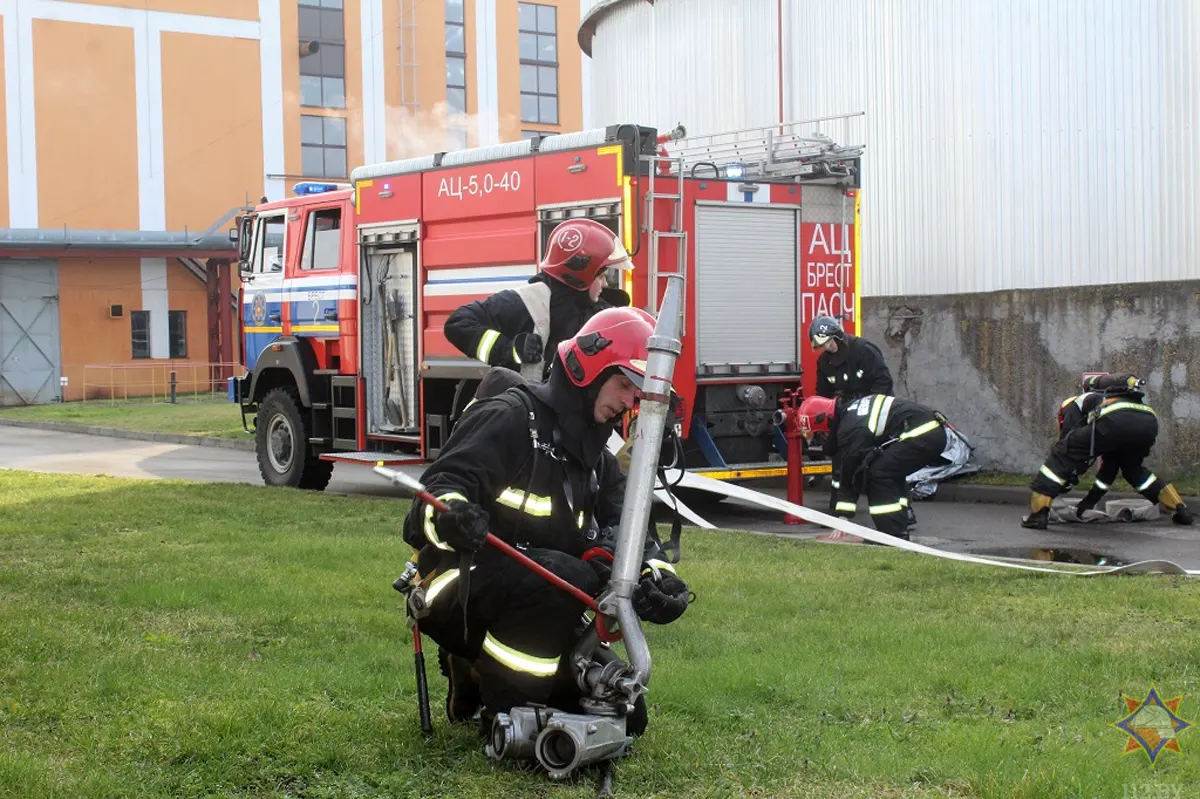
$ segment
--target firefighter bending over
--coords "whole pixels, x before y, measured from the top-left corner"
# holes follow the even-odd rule
[[[1193,517],[1173,484],[1165,483],[1143,464],[1157,438],[1158,424],[1156,412],[1144,402],[1143,381],[1129,374],[1088,376],[1083,382],[1083,393],[1063,401],[1059,413],[1060,437],[1031,483],[1031,513],[1021,521],[1024,528],[1047,529],[1050,506],[1055,497],[1066,492],[1090,466],[1094,459],[1101,458],[1101,463],[1092,487],[1076,507],[1077,517],[1094,508],[1120,472],[1128,483],[1151,502],[1160,503],[1171,512],[1175,524],[1191,525]]]
[[[451,434],[443,451],[421,478],[427,489],[453,509],[443,514],[422,502],[414,502],[405,523],[404,540],[419,551],[418,567],[429,615],[420,619],[421,630],[439,643],[439,664],[449,680],[447,714],[451,722],[469,720],[482,704],[481,725],[486,735],[496,714],[520,705],[541,704],[577,713],[579,694],[567,656],[583,631],[583,603],[484,542],[489,530],[546,568],[590,594],[597,595],[607,582],[611,561],[592,557],[595,546],[615,552],[615,530],[621,518],[625,479],[605,444],[624,412],[634,407],[646,368],[647,340],[653,332],[653,316],[638,308],[605,309],[590,319],[574,338],[561,342],[547,382],[535,386],[519,385],[471,404]],[[687,609],[689,589],[670,564],[658,557],[658,540],[648,535],[640,581],[633,594],[633,606],[642,620],[658,624],[673,622]],[[644,701],[639,700],[626,725],[630,734],[641,734],[646,724]]]
[[[474,301],[458,308],[448,318],[443,330],[447,339],[464,354],[489,365],[508,368],[521,373],[527,382],[540,383],[548,376],[558,344],[571,337],[596,313],[606,308],[629,305],[629,298],[622,291],[605,287],[608,269],[629,270],[632,266],[629,256],[615,234],[593,219],[569,219],[556,227],[551,234],[537,273],[521,288],[503,290],[483,300]]]
[[[893,395],[893,380],[879,347],[869,341],[846,333],[839,321],[829,316],[818,316],[811,322],[808,333],[812,348],[819,351],[815,386],[816,396],[831,398],[842,397],[850,401],[869,394]],[[836,499],[839,488],[840,462],[834,455],[829,508],[831,513],[851,518],[853,513],[837,513]],[[910,516],[909,523],[915,525],[915,516]]]
[[[856,399],[807,397],[800,406],[801,425],[806,435],[827,430],[826,453],[840,457],[841,471],[837,475],[836,509],[840,515],[854,514],[859,493],[866,492],[872,521],[879,531],[905,540],[909,540],[907,511],[909,506],[906,484],[907,475],[938,461],[947,445],[944,416],[920,404],[883,394],[871,394]]]

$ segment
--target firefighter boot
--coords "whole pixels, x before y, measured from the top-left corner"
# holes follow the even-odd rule
[[[448,680],[446,707],[448,720],[452,723],[462,722],[471,719],[479,708],[481,703],[479,682],[480,676],[474,665],[465,658],[450,653],[445,649],[439,647],[438,656],[440,671]]]
[[[1181,525],[1192,525],[1194,521],[1193,516],[1173,484],[1169,484],[1160,491],[1159,501],[1168,509],[1173,511],[1172,522]]]
[[[1034,492],[1031,498],[1031,513],[1022,520],[1022,527],[1031,529],[1046,530],[1048,526],[1048,517],[1053,498],[1047,495]]]

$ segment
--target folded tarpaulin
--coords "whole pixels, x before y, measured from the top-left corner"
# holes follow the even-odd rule
[[[941,462],[924,468],[910,474],[906,478],[910,495],[915,499],[925,499],[934,495],[940,482],[955,477],[967,476],[981,471],[981,467],[972,461],[973,448],[968,439],[957,430],[947,427],[946,432],[947,444],[941,455]]]

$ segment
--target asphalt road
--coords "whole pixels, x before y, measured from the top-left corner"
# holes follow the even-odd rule
[[[1200,569],[1200,526],[1178,527],[1165,518],[1141,523],[1088,525],[1054,525],[1046,532],[1026,530],[1018,525],[1025,508],[1009,504],[958,503],[935,500],[915,504],[919,525],[913,540],[931,547],[962,553],[1094,563],[1101,557],[1110,565],[1150,559],[1170,560],[1188,569]],[[45,430],[0,426],[0,468],[59,473],[102,474],[120,477],[262,484],[253,452],[178,444],[166,444]],[[693,507],[717,527],[810,539],[827,535],[830,530],[812,525],[786,525],[778,512],[759,509],[732,500]],[[338,464],[327,491],[382,497],[400,497],[401,492],[363,466]],[[821,511],[827,507],[827,493],[812,491],[805,495],[805,504]],[[869,518],[861,507],[856,522],[869,525]],[[421,467],[409,467],[410,473],[420,474]]]

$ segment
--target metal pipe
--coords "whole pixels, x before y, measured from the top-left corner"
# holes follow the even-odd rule
[[[777,46],[778,68],[778,113],[781,133],[785,122],[784,109],[784,65],[783,32],[784,25],[783,14],[783,0],[777,0]]]
[[[15,228],[0,229],[0,248],[41,249],[119,250],[138,249],[189,250],[210,251],[215,250],[230,254],[236,253],[236,247],[227,234],[198,234],[185,232],[109,230],[75,230],[64,228]]]
[[[676,360],[681,350],[680,332],[682,328],[684,305],[684,275],[670,273],[653,336],[648,341],[649,354],[641,397],[612,572],[608,591],[599,602],[600,612],[618,617],[625,647],[634,671],[633,681],[643,686],[648,685],[651,666],[650,653],[631,600],[638,579],[649,520],[660,451],[670,410],[671,381]]]

